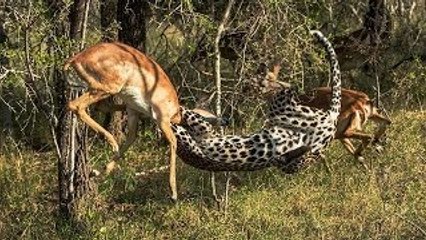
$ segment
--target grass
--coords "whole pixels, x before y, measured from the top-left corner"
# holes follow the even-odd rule
[[[233,176],[229,212],[218,211],[210,195],[209,174],[179,163],[178,177],[180,201],[173,205],[168,199],[167,171],[136,178],[134,173],[165,164],[167,157],[158,153],[166,151],[143,139],[139,139],[138,145],[127,156],[118,173],[98,183],[97,193],[86,201],[81,213],[82,223],[78,226],[65,223],[58,224],[57,208],[56,161],[51,153],[18,152],[12,149],[0,156],[0,239],[426,239],[426,231],[426,113],[409,111],[401,111],[393,114],[394,124],[390,127],[384,153],[378,154],[371,150],[365,152],[370,170],[365,170],[346,153],[337,141],[325,152],[332,172],[327,172],[323,164],[319,163],[294,176],[287,176],[274,169],[248,173],[239,173]],[[107,153],[92,153],[94,165],[101,166],[105,163]]]

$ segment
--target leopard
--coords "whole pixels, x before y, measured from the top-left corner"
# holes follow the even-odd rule
[[[191,110],[181,107],[181,113],[182,119],[185,124],[179,125],[172,125],[172,129],[177,137],[177,155],[187,164],[199,169],[211,171],[253,171],[262,169],[273,166],[280,168],[285,172],[286,171],[284,162],[303,156],[309,149],[305,146],[301,146],[292,148],[292,142],[297,140],[297,136],[289,134],[279,127],[275,127],[264,129],[257,133],[240,136],[232,135],[226,136],[222,136],[214,130],[212,124],[205,119],[205,117]]]
[[[173,124],[173,130],[178,142],[177,154],[184,162],[200,169],[212,171],[254,171],[274,166],[286,173],[294,173],[299,171],[317,160],[321,155],[322,150],[330,143],[336,131],[337,118],[340,112],[341,80],[339,66],[335,52],[331,44],[325,36],[319,31],[311,31],[312,35],[316,37],[326,50],[330,64],[330,72],[332,80],[332,98],[329,110],[323,110],[300,105],[297,100],[296,90],[292,88],[286,88],[274,95],[268,105],[268,114],[261,129],[254,133],[243,135],[226,135],[222,136],[214,131],[213,127],[200,115],[182,107],[182,125]]]
[[[339,65],[336,54],[332,45],[319,30],[310,32],[318,39],[325,48],[329,58],[332,88],[332,94],[330,106],[327,110],[320,109],[300,104],[298,97],[299,95],[297,91],[294,87],[285,87],[271,98],[268,103],[268,107],[267,118],[264,123],[264,127],[271,126],[278,126],[306,133],[304,141],[305,145],[311,147],[310,155],[305,158],[300,158],[296,161],[291,163],[295,169],[300,168],[308,162],[316,161],[322,156],[322,150],[329,145],[337,130],[337,121],[341,107],[341,75]]]

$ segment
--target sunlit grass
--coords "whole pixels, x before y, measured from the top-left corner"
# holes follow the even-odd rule
[[[230,203],[227,213],[218,210],[210,195],[209,174],[179,163],[178,177],[180,200],[176,205],[168,200],[167,171],[136,178],[135,173],[167,164],[167,147],[159,147],[156,142],[140,138],[121,164],[120,171],[98,183],[97,194],[87,200],[81,213],[82,225],[59,224],[56,210],[57,186],[56,160],[53,154],[38,154],[27,151],[22,153],[11,151],[0,155],[0,239],[220,239],[422,239],[426,238],[426,138],[426,113],[401,111],[392,115],[394,123],[387,133],[387,142],[384,153],[380,154],[371,149],[365,152],[369,170],[365,169],[345,153],[340,143],[336,142],[325,152],[331,172],[327,172],[323,163],[318,163],[294,176],[284,175],[274,168],[250,173],[238,173],[232,180]],[[93,150],[92,163],[99,169],[108,161],[109,151],[102,147]],[[219,175],[219,182],[223,183],[223,175]]]

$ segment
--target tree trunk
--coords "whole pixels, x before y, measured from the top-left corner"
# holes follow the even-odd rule
[[[365,15],[364,26],[364,31],[366,31],[370,39],[370,45],[374,47],[381,44],[385,38],[389,36],[391,29],[391,21],[390,16],[386,8],[385,1],[383,0],[369,0],[369,6],[368,10]]]
[[[72,3],[69,16],[70,26],[70,38],[75,40],[81,38],[81,34],[82,26],[84,18],[85,7],[87,0],[74,0],[73,5]]]
[[[6,140],[6,138],[12,134],[12,114],[11,110],[8,105],[1,100],[0,101],[0,154],[2,151],[2,149]],[[0,95],[2,99],[10,99],[10,96],[6,96],[11,94],[12,92],[0,85]],[[0,69],[0,71],[0,76],[2,73]]]
[[[117,39],[117,33],[113,27],[114,20],[116,19],[117,9],[117,0],[101,0],[100,3],[100,11],[101,19],[100,19],[102,35],[102,40],[105,41],[113,41]]]
[[[71,220],[77,216],[79,203],[88,192],[93,188],[89,178],[89,168],[87,163],[88,159],[86,147],[87,130],[83,123],[79,122],[73,114],[66,110],[66,105],[69,101],[78,97],[80,93],[76,90],[71,88],[67,85],[66,76],[60,69],[60,65],[55,71],[55,84],[57,96],[56,98],[58,109],[57,115],[58,119],[58,125],[56,129],[56,137],[59,151],[58,166],[59,194],[59,209],[60,215],[66,219]],[[89,0],[75,0],[71,8],[69,17],[70,21],[70,30],[69,35],[70,39],[84,41],[82,38],[85,17],[85,12],[86,4],[90,2]],[[65,33],[64,27],[57,27],[57,35]]]
[[[60,157],[58,162],[59,180],[59,211],[61,215],[67,219],[71,219],[77,216],[79,201],[93,188],[89,179],[89,171],[87,161],[86,140],[87,132],[85,127],[69,112],[62,112],[59,119],[59,124],[57,130],[57,138],[59,141]],[[63,92],[57,92],[64,95],[63,96],[64,105],[68,101],[77,97],[77,93],[66,88],[59,86]],[[58,79],[64,79],[62,73],[58,71]]]
[[[146,51],[147,29],[147,23],[149,18],[150,12],[150,8],[149,4],[147,0],[123,0],[117,2],[117,20],[120,24],[120,28],[118,34],[118,40],[122,42],[132,46],[142,51]]]
[[[362,28],[341,37],[335,38],[334,42],[336,54],[337,54],[340,66],[342,71],[347,71],[356,68],[360,68],[364,71],[368,70],[373,62],[378,61],[379,59],[380,50],[386,48],[385,44],[390,34],[392,24],[391,22],[391,18],[387,10],[384,0],[368,0],[368,9],[364,16],[364,22]]]
[[[4,22],[0,18],[0,46],[4,46],[8,41],[8,37],[4,28],[3,27]],[[8,64],[8,60],[6,56],[0,55],[0,66],[4,66]],[[0,71],[2,71],[1,68]]]
[[[218,27],[217,33],[215,38],[214,47],[214,57],[215,55],[214,71],[216,90],[216,116],[220,118],[222,116],[221,99],[222,93],[221,88],[222,84],[221,77],[221,62],[220,41],[223,33],[225,29],[225,25],[227,24],[230,13],[232,8],[234,4],[234,0],[229,0],[225,11],[222,19]],[[230,177],[229,172],[226,172],[225,197],[225,212],[227,212],[228,203],[229,195],[229,185]],[[212,193],[216,201],[219,203],[216,191],[215,175],[213,171],[211,174]],[[220,130],[222,136],[224,132],[223,126]]]
[[[150,7],[147,0],[123,0],[121,1],[117,1],[116,11],[117,21],[119,23],[120,27],[118,31],[118,41],[119,41],[134,47],[143,52],[146,52],[147,30],[147,24],[150,13]],[[126,119],[124,114],[120,112],[115,112],[110,117],[111,112],[105,116],[111,120],[110,126],[109,128],[118,141],[124,138],[124,132]],[[117,104],[122,104],[121,100],[113,96],[113,101]]]
[[[4,101],[0,100],[0,152],[1,154],[6,137],[10,135],[12,127],[12,114],[10,109]],[[5,29],[3,27],[3,22],[4,21],[0,20],[0,46],[6,46],[8,39]],[[1,99],[9,99],[9,97],[6,97],[4,92],[8,93],[7,89],[3,89],[3,87],[1,84],[2,77],[6,77],[6,71],[2,68],[0,68],[0,95]],[[7,57],[0,54],[0,67],[8,65],[8,61]]]

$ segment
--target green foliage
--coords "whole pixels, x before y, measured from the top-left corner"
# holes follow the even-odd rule
[[[392,75],[393,88],[398,89],[398,91],[393,91],[389,98],[392,103],[396,106],[405,107],[405,108],[410,107],[410,103],[414,103],[418,106],[424,107],[426,104],[426,87],[424,83],[426,82],[426,68],[424,64],[418,59],[411,64],[402,66],[405,71],[395,71]]]

